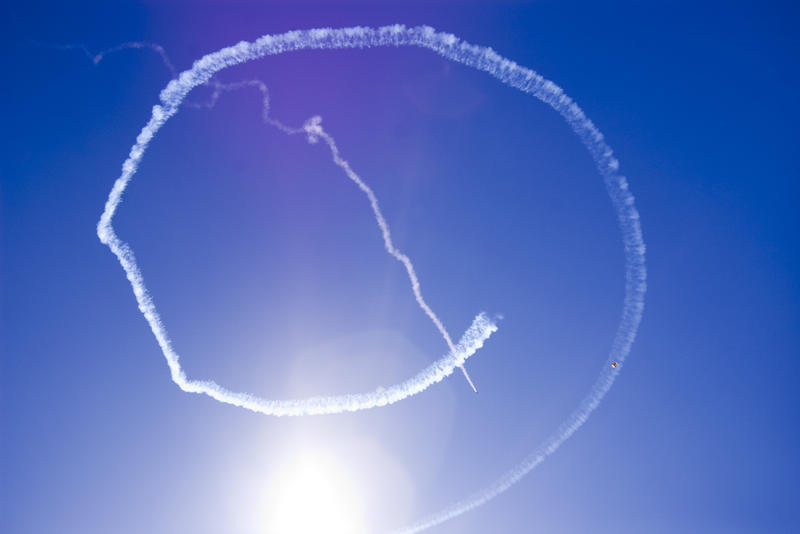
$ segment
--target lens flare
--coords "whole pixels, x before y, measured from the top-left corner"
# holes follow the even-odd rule
[[[282,469],[274,483],[274,497],[269,500],[266,534],[366,534],[365,512],[362,507],[363,497],[359,494],[356,484],[348,475],[345,469],[332,458],[318,452],[305,451],[299,454],[287,465]]]

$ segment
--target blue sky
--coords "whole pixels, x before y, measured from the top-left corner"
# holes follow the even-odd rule
[[[264,532],[285,471],[308,451],[326,455],[355,486],[369,533],[399,528],[485,486],[549,436],[582,399],[606,357],[622,305],[623,259],[619,231],[600,177],[578,139],[549,107],[484,75],[418,49],[298,52],[243,65],[220,74],[223,81],[260,78],[271,88],[273,117],[296,126],[317,113],[351,165],[375,190],[399,247],[414,260],[428,301],[457,338],[479,311],[503,314],[500,330],[467,365],[481,393],[474,395],[458,375],[399,405],[363,413],[299,419],[268,418],[181,392],[175,385],[118,264],[95,235],[95,225],[120,166],[170,74],[151,50],[120,51],[95,66],[79,52],[36,43],[83,44],[95,52],[130,40],[160,43],[180,70],[207,52],[260,35],[316,26],[426,24],[495,50],[557,82],[602,130],[632,184],[648,249],[648,295],[640,334],[615,386],[586,425],[527,479],[482,508],[436,528],[434,532],[790,532],[798,529],[798,323],[798,168],[792,141],[798,118],[796,9],[787,5],[591,4],[576,3],[418,4],[389,7],[144,2],[114,5],[9,7],[5,18],[3,163],[0,167],[0,527],[3,532]],[[402,267],[384,252],[366,200],[331,161],[327,150],[261,125],[257,93],[226,94],[213,110],[182,110],[154,139],[114,221],[120,236],[131,243],[188,374],[272,398],[342,393],[394,383],[445,353],[447,347],[415,304]]]

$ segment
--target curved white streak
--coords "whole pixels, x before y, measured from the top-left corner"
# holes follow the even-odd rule
[[[534,96],[553,107],[563,117],[589,150],[605,183],[618,217],[618,223],[622,232],[625,254],[626,282],[622,316],[607,360],[590,393],[554,434],[519,464],[483,490],[422,521],[400,530],[403,534],[420,532],[464,513],[487,502],[513,485],[551,454],[585,422],[609,390],[622,366],[611,368],[610,363],[616,361],[623,363],[629,353],[642,317],[646,287],[645,249],[638,214],[626,180],[618,171],[619,165],[601,133],[562,89],[537,73],[502,57],[490,49],[468,44],[450,34],[438,33],[432,28],[423,26],[411,28],[397,25],[375,29],[359,27],[333,30],[323,29],[290,32],[275,36],[265,36],[252,43],[243,42],[203,57],[169,84],[161,94],[162,105],[155,106],[151,120],[144,128],[123,167],[123,172],[113,188],[98,226],[98,234],[103,242],[109,244],[125,267],[130,250],[112,233],[111,218],[150,138],[177,109],[185,96],[196,85],[207,82],[215,73],[226,67],[268,55],[309,48],[323,48],[327,49],[380,46],[418,46],[430,49],[447,58],[487,72],[501,81]],[[140,277],[138,270],[125,268],[135,291]],[[141,308],[150,301],[143,288],[137,296]],[[170,365],[174,378],[183,376],[176,359]],[[169,343],[164,332],[162,341]]]
[[[405,381],[373,392],[292,400],[277,400],[261,398],[250,394],[234,392],[211,381],[189,380],[179,364],[179,357],[172,347],[165,328],[146,288],[130,247],[114,235],[113,233],[105,236],[105,242],[119,259],[131,283],[141,311],[150,325],[170,368],[172,379],[184,392],[205,394],[220,402],[229,404],[267,415],[284,416],[319,415],[363,410],[395,403],[419,393],[448,376],[478,350],[497,328],[496,323],[482,313],[477,316],[454,350]]]
[[[331,149],[335,161],[367,195],[382,233],[387,250],[404,264],[409,275],[417,302],[441,332],[449,348],[448,354],[405,381],[382,390],[365,393],[292,400],[267,399],[244,393],[233,392],[212,381],[190,380],[181,367],[178,354],[174,349],[147,288],[131,247],[119,239],[111,225],[111,221],[129,181],[135,173],[146,149],[155,134],[171,115],[177,112],[177,104],[168,108],[154,107],[152,117],[140,134],[123,166],[123,173],[116,181],[107,201],[97,229],[100,240],[107,245],[118,258],[133,288],[140,310],[148,322],[168,363],[172,379],[183,391],[206,394],[216,400],[268,415],[289,416],[338,413],[361,410],[394,403],[421,392],[452,373],[455,367],[459,367],[472,385],[464,368],[465,360],[476,352],[497,328],[494,322],[482,313],[478,315],[456,347],[439,319],[422,298],[417,277],[410,259],[392,245],[388,226],[378,206],[377,199],[372,191],[352,170],[340,156],[332,137],[322,130],[318,120],[299,129],[287,127],[269,116],[269,94],[265,83],[255,80],[226,84],[211,78],[200,82],[214,88],[210,102],[192,107],[213,107],[223,92],[254,86],[263,95],[263,120],[288,134],[307,133],[310,140],[323,136]],[[166,64],[171,65],[161,46],[136,43],[127,43],[96,55],[95,63],[99,62],[105,54],[124,49],[149,47],[161,52]]]

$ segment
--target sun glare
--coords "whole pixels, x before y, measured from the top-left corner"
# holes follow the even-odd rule
[[[321,454],[304,452],[283,468],[276,479],[269,505],[268,525],[267,534],[362,534],[366,531],[363,511],[360,499],[353,482],[345,471],[334,459]]]

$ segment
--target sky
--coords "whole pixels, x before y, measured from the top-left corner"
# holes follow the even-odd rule
[[[97,238],[95,227],[121,165],[172,74],[152,49],[124,49],[93,65],[77,44],[95,53],[130,41],[158,43],[179,71],[210,51],[267,34],[324,26],[428,25],[494,50],[560,84],[605,134],[635,195],[647,248],[648,292],[639,334],[613,388],[586,424],[545,462],[500,497],[429,532],[786,533],[799,531],[800,353],[799,168],[793,138],[799,114],[797,8],[785,2],[692,3],[501,2],[319,3],[315,2],[145,2],[10,5],[4,8],[0,205],[0,532],[265,533],[293,528],[275,518],[298,506],[306,516],[346,514],[354,533],[382,533],[401,528],[487,486],[551,435],[584,398],[605,362],[622,309],[625,256],[614,210],[590,155],[560,116],[541,102],[474,70],[418,48],[302,51],[262,59],[220,72],[223,83],[260,78],[270,89],[271,116],[295,128],[317,114],[349,164],[374,190],[398,247],[414,261],[426,299],[456,340],[480,311],[500,317],[498,332],[467,363],[477,396],[458,373],[397,405],[357,413],[295,418],[268,417],[181,391],[175,384],[117,260]],[[415,302],[403,266],[386,253],[367,199],[332,160],[326,147],[262,124],[260,93],[244,89],[222,95],[213,109],[183,108],[153,139],[114,219],[115,230],[131,245],[187,375],[268,398],[291,398],[374,390],[398,382],[446,354],[447,346]],[[210,90],[198,87],[187,100],[208,103]]]

